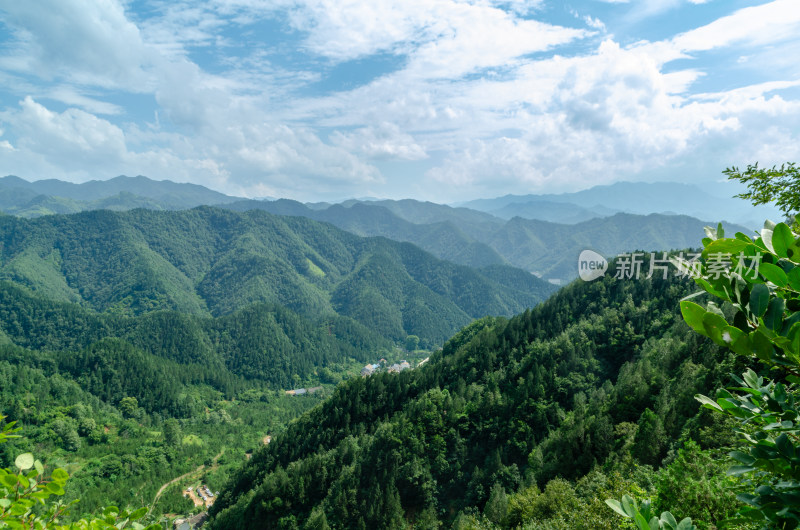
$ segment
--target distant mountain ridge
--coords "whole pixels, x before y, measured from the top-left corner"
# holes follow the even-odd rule
[[[613,184],[596,186],[576,192],[559,194],[507,195],[490,199],[479,199],[455,204],[459,206],[487,212],[508,219],[516,215],[521,217],[567,223],[571,212],[574,222],[588,220],[586,216],[605,217],[614,213],[630,213],[644,215],[655,213],[676,214],[717,221],[727,221],[759,228],[766,218],[776,218],[779,214],[776,209],[766,206],[754,207],[747,202],[736,198],[715,196],[691,184],[664,182],[647,183],[643,182],[618,182]],[[552,209],[554,204],[560,204],[569,209],[560,221],[556,215],[546,214],[548,208]]]
[[[296,201],[281,200],[277,201],[245,201],[228,204],[224,207],[238,210],[261,209],[280,215],[297,215],[331,223],[347,231],[366,236],[380,235],[395,240],[412,242],[442,259],[471,266],[481,267],[496,264],[508,264],[534,273],[555,283],[566,283],[577,277],[577,261],[581,250],[592,249],[608,257],[636,250],[652,251],[689,248],[697,245],[695,234],[702,233],[703,227],[714,223],[680,215],[665,215],[661,214],[639,215],[622,213],[572,224],[566,224],[515,217],[507,221],[472,210],[416,201],[349,202],[349,207],[334,204],[326,209],[311,209]],[[724,222],[727,231],[749,233],[748,228]],[[413,222],[414,218],[435,221],[427,224]]]
[[[164,210],[193,208],[202,205],[212,205],[229,203],[241,199],[217,192],[200,185],[188,183],[178,183],[167,180],[158,181],[142,176],[132,177],[120,176],[107,180],[94,180],[79,184],[53,179],[40,180],[31,182],[15,176],[0,177],[0,210],[16,215],[28,217],[58,213],[76,213],[80,211],[100,209],[127,210],[137,208],[159,209]]]
[[[686,235],[697,233],[705,224],[715,224],[725,213],[740,212],[730,217],[753,219],[753,226],[760,226],[764,218],[775,218],[770,209],[755,209],[739,199],[718,199],[690,184],[622,182],[567,194],[513,195],[464,203],[470,208],[412,200],[353,199],[339,203],[302,203],[288,199],[252,200],[231,197],[197,185],[122,176],[109,180],[75,184],[54,180],[28,182],[16,177],[0,178],[0,211],[23,217],[104,209],[122,211],[140,208],[155,210],[185,209],[204,204],[215,204],[234,211],[264,210],[277,215],[299,216],[328,223],[360,236],[381,236],[397,241],[412,243],[444,260],[471,267],[506,265],[522,268],[555,283],[564,283],[576,278],[576,258],[583,249],[590,248],[609,256],[632,250],[662,250],[694,246],[695,240]],[[730,231],[752,231],[740,224],[726,225]]]

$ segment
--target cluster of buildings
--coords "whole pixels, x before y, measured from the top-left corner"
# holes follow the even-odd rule
[[[381,359],[379,364],[368,364],[364,366],[361,371],[362,377],[366,377],[379,372],[387,363],[386,359]],[[403,359],[400,363],[395,363],[385,369],[389,373],[398,373],[412,368],[409,362]],[[416,366],[420,366],[427,362],[429,358],[426,358]]]

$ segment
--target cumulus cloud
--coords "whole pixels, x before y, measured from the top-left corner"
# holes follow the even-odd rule
[[[0,68],[32,74],[47,79],[65,79],[84,85],[119,88],[129,91],[146,91],[153,80],[146,70],[149,62],[148,51],[142,40],[137,26],[127,19],[122,5],[112,0],[99,0],[89,3],[76,0],[44,0],[40,2],[5,2],[1,8],[6,13],[5,20],[15,33],[14,51],[0,59]]]
[[[384,122],[376,126],[370,126],[361,128],[349,133],[335,131],[330,138],[333,143],[351,152],[360,153],[371,159],[386,160],[398,159],[403,160],[421,160],[429,157],[424,148],[415,142],[412,136],[401,131],[397,125],[388,122]]]
[[[570,28],[547,21],[544,2],[525,0],[335,0],[234,0],[157,2],[146,13],[114,0],[5,3],[0,16],[12,33],[2,43],[9,52],[0,57],[0,80],[16,104],[0,110],[6,134],[0,144],[3,171],[83,179],[127,173],[198,182],[230,193],[320,199],[326,195],[403,194],[414,188],[439,201],[445,195],[463,198],[509,191],[555,190],[647,174],[653,168],[685,167],[690,157],[719,160],[744,154],[769,158],[796,152],[798,105],[796,64],[800,15],[792,0],[779,0],[727,13],[706,25],[654,42],[612,37],[616,30],[611,12],[632,13],[625,23],[647,14],[688,5],[686,0],[657,0],[594,10],[595,2],[583,2]],[[326,76],[340,66],[377,55],[394,57],[388,70],[362,77],[354,87],[329,87]],[[722,90],[705,55],[732,53],[738,76]],[[410,166],[427,181],[385,179],[378,168],[392,167],[392,176]],[[747,82],[749,69],[758,69],[760,78]],[[263,23],[280,31],[262,36]],[[752,142],[754,128],[763,141]],[[697,89],[701,81],[714,88]]]

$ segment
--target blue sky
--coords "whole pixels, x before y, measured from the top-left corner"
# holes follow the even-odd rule
[[[169,0],[0,0],[0,175],[14,174],[27,179],[58,178],[78,182],[126,174],[197,183],[233,195],[286,197],[317,201],[369,196],[451,202],[516,193],[557,193],[625,180],[694,182],[723,191],[721,170],[732,165],[771,165],[800,160],[800,4],[797,0],[754,1],[734,0],[572,0],[219,0],[208,2]]]

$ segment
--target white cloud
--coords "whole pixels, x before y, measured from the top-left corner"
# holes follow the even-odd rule
[[[125,157],[126,151],[124,135],[120,129],[108,122],[81,110],[72,108],[60,113],[52,112],[28,96],[20,104],[20,110],[6,118],[14,127],[20,137],[17,147],[37,152],[68,169],[78,168],[88,163],[92,165],[118,161]]]
[[[122,6],[114,0],[98,0],[91,2],[72,0],[43,0],[35,2],[4,2],[2,9],[6,14],[5,20],[15,32],[16,39],[14,53],[0,60],[0,68],[32,74],[46,80],[65,79],[78,84],[120,88],[134,92],[146,90],[152,79],[145,70],[149,62],[148,51],[143,43],[137,26],[128,20]]]
[[[326,194],[385,195],[390,186],[400,194],[416,188],[435,201],[454,193],[469,195],[565,187],[636,177],[652,168],[668,168],[691,157],[776,156],[778,151],[795,152],[798,102],[789,95],[798,86],[795,56],[799,53],[800,12],[792,1],[780,0],[730,13],[711,23],[664,40],[621,46],[606,29],[616,30],[614,17],[599,19],[575,10],[576,24],[597,30],[567,28],[547,23],[541,1],[522,0],[268,0],[217,0],[205,3],[160,1],[149,5],[150,12],[125,12],[138,6],[109,0],[48,2],[43,8],[24,1],[3,6],[4,20],[14,31],[8,54],[0,59],[0,80],[21,104],[0,112],[8,137],[0,143],[3,170],[26,175],[26,170],[83,180],[125,173],[193,181],[233,193],[321,198]],[[678,58],[700,58],[713,49],[749,58],[737,72],[781,64],[779,72],[750,82],[745,74],[735,78],[739,88],[696,93],[699,79],[714,87],[715,65],[700,61],[666,64]],[[396,71],[369,80],[351,90],[331,90],[324,75],[340,63],[381,53],[396,55]],[[386,183],[377,167],[413,167],[428,167],[427,182]],[[652,0],[621,8],[637,16],[671,9],[679,0]],[[255,28],[266,17],[273,24],[292,24],[270,43]],[[138,114],[160,118],[148,125],[123,103],[129,94],[147,102]],[[287,61],[279,53],[298,42],[303,46]],[[760,142],[752,141],[754,128],[760,128]]]
[[[424,148],[417,144],[412,136],[402,132],[397,125],[387,122],[383,122],[378,125],[361,128],[351,133],[345,133],[338,131],[334,132],[331,137],[332,143],[354,153],[360,153],[371,159],[386,160],[422,160],[429,157]]]
[[[401,2],[390,0],[377,0],[367,3],[357,0],[308,0],[303,2],[292,12],[290,20],[296,29],[307,33],[306,46],[315,53],[337,61],[346,61],[382,52],[410,56],[409,70],[421,76],[452,78],[482,68],[504,65],[510,60],[525,54],[545,50],[587,35],[585,31],[549,25],[537,21],[518,18],[519,10],[510,12],[496,7],[505,3],[466,2],[455,0],[408,0]]]
[[[795,40],[800,32],[800,10],[796,0],[776,0],[766,4],[741,9],[730,15],[722,17],[706,25],[679,35],[672,39],[672,46],[681,51],[697,52],[744,43],[750,46],[760,46],[787,40]]]

